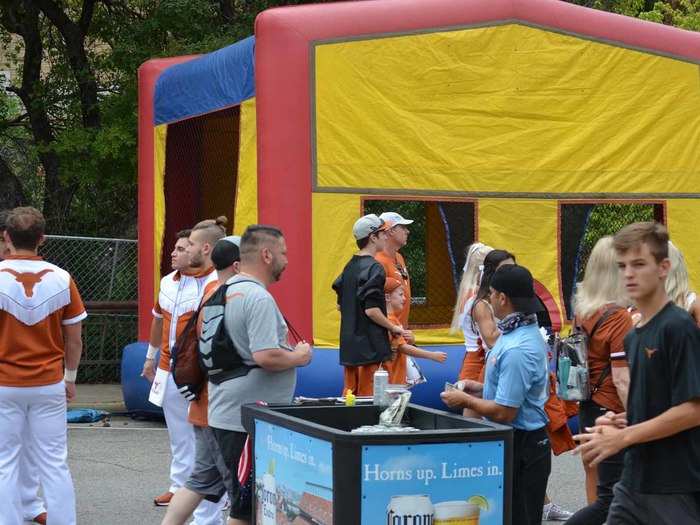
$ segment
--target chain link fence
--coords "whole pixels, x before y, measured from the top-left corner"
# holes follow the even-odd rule
[[[137,339],[137,240],[49,235],[39,251],[44,259],[65,269],[71,274],[76,283],[88,312],[88,317],[83,324],[83,338],[84,350],[77,381],[85,383],[99,383],[120,382],[121,349]]]

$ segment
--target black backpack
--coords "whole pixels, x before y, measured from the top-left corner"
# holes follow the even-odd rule
[[[257,282],[252,280],[239,280],[234,283],[221,285],[216,291],[202,306],[203,319],[202,330],[199,340],[199,362],[209,381],[215,384],[219,384],[225,381],[247,375],[254,368],[259,368],[259,365],[249,365],[245,364],[226,329],[224,318],[226,299],[229,288],[239,283],[248,282]]]

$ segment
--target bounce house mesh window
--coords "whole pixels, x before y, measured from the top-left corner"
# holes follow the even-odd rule
[[[191,227],[201,220],[224,215],[228,217],[230,228],[234,212],[238,164],[239,134],[239,106],[170,124],[167,129],[164,189],[166,206],[165,221],[165,241],[163,245],[162,270],[163,274],[170,272],[170,255],[177,231]]]
[[[409,226],[410,232],[407,245],[400,250],[406,261],[411,280],[411,295],[410,326],[447,326],[451,320],[462,268],[465,261],[465,248],[475,240],[475,202],[439,201],[418,201],[365,199],[364,204],[364,213],[374,213],[378,215],[386,211],[394,211],[415,222]]]
[[[586,265],[591,251],[596,242],[605,235],[613,235],[627,224],[639,221],[654,221],[665,223],[664,203],[600,203],[590,202],[588,203],[560,203],[560,265],[562,289],[567,318],[573,319],[572,298],[575,288],[575,284],[583,279]]]

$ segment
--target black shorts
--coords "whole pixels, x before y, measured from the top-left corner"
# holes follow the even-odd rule
[[[607,518],[607,525],[687,525],[700,523],[700,493],[672,494],[647,494],[637,493],[625,486],[622,482],[618,482],[613,489],[614,497]]]
[[[229,516],[232,518],[246,521],[250,521],[252,514],[252,476],[248,476],[248,481],[245,486],[240,486],[238,478],[238,467],[241,456],[243,452],[247,435],[246,433],[215,428],[211,428],[225,462],[226,466],[230,470],[231,480],[229,492],[229,497],[231,504]]]

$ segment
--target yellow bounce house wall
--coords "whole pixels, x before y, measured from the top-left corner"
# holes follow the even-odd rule
[[[700,245],[693,242],[692,229],[700,207],[693,197],[700,186],[700,148],[696,148],[700,123],[700,77],[697,64],[518,24],[504,25],[316,44],[315,49],[314,111],[313,280],[314,336],[317,346],[338,346],[339,317],[330,285],[356,248],[350,231],[362,208],[362,196],[460,196],[478,198],[478,240],[514,252],[553,297],[564,318],[559,279],[558,210],[560,199],[620,199],[665,201],[667,223],[675,242],[684,250],[691,274],[700,270]],[[444,328],[418,331],[418,342],[425,345],[460,341]]]

